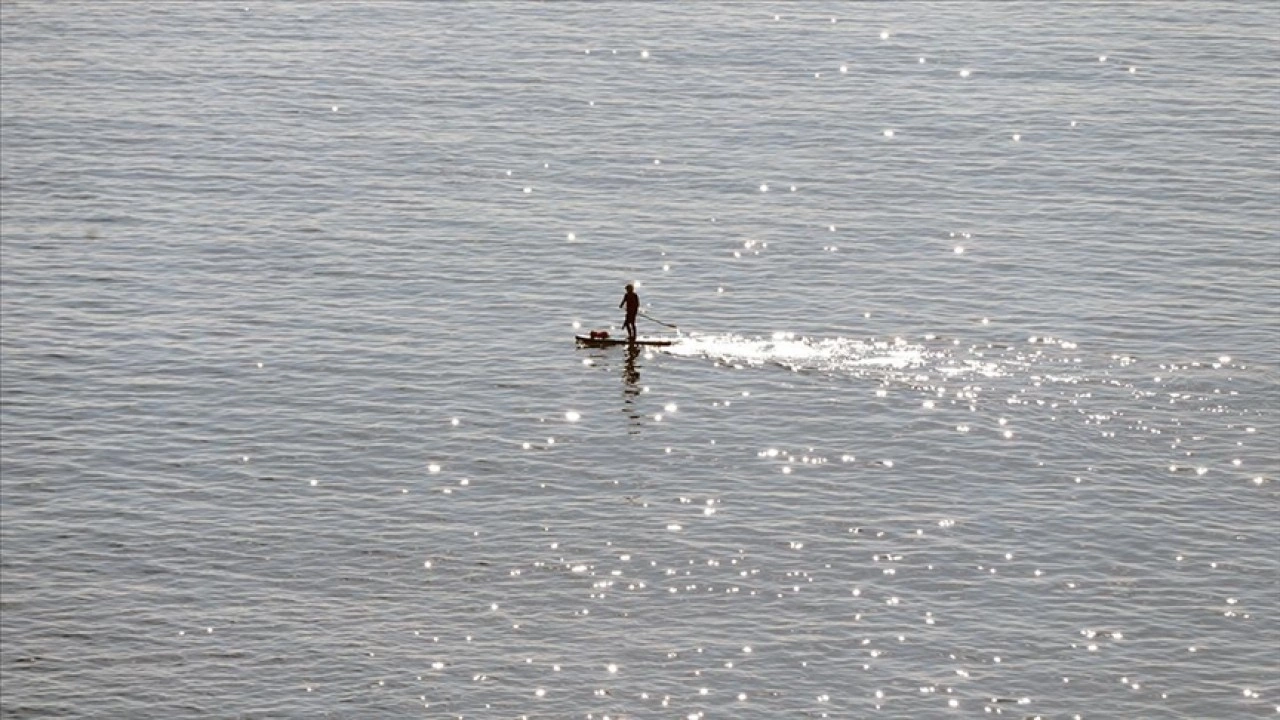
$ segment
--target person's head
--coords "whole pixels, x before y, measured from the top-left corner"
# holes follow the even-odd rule
[[[633,292],[634,288],[632,284],[626,284],[625,288],[627,292]]]

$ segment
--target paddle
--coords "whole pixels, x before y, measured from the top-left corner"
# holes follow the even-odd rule
[[[649,320],[664,326],[678,330],[678,326],[673,324],[666,323],[662,321],[652,317],[642,312],[637,313],[643,317]]]

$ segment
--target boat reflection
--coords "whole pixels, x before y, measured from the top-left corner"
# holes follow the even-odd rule
[[[642,393],[642,389],[639,385],[640,374],[637,368],[636,362],[640,354],[640,346],[634,345],[628,345],[626,351],[626,356],[622,372],[623,386],[623,411],[632,422],[631,433],[639,433],[641,426],[641,415],[635,399]]]
[[[582,342],[580,337],[579,347],[590,348],[594,351],[590,354],[594,360],[600,361],[598,367],[603,370],[611,370],[615,366],[607,361],[611,358],[616,358],[615,352],[620,351],[624,353],[621,372],[622,386],[622,411],[630,421],[629,433],[638,434],[643,429],[644,419],[640,406],[639,396],[645,392],[645,388],[640,384],[640,358],[646,347],[640,344],[614,344],[610,346],[600,346]]]

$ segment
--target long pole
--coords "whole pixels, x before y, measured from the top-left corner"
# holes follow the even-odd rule
[[[637,313],[649,320],[664,326],[669,327],[674,329],[678,329],[677,325],[667,323],[652,317],[643,312]]]

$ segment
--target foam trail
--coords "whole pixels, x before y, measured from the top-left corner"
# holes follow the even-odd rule
[[[859,374],[859,369],[880,368],[903,370],[925,366],[930,352],[923,346],[900,341],[859,340],[841,337],[827,338],[810,338],[780,331],[769,337],[747,337],[735,334],[694,334],[666,350],[671,354],[692,357],[705,357],[734,367],[748,367],[775,364],[795,371],[840,372]]]

